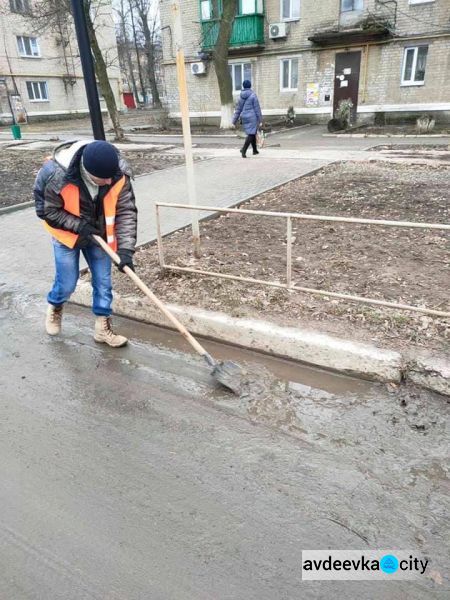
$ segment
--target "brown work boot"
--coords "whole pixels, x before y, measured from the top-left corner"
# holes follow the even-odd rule
[[[49,335],[54,336],[61,332],[61,326],[63,310],[63,306],[57,307],[53,305],[49,304],[47,311],[46,319],[45,324],[46,330]]]
[[[110,317],[100,316],[96,318],[95,325],[94,341],[101,343],[105,343],[112,347],[121,347],[127,344],[128,341],[126,337],[116,334],[113,331]]]

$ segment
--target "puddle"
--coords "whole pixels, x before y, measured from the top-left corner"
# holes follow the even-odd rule
[[[362,394],[370,392],[378,384],[367,381],[339,374],[305,365],[286,359],[271,356],[258,352],[197,337],[213,357],[219,360],[230,360],[247,366],[252,363],[261,366],[272,374],[276,379],[288,382],[298,391],[305,393],[313,388],[323,390],[332,394],[358,393]],[[114,317],[115,322],[120,324],[121,333],[138,342],[164,346],[169,349],[196,355],[195,351],[185,341],[180,334],[169,329],[148,324],[141,323],[120,317]],[[71,304],[69,311],[73,314],[85,314],[84,309]]]

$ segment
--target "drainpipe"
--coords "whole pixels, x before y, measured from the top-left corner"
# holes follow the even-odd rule
[[[367,97],[367,78],[368,72],[369,50],[369,44],[366,44],[364,52],[363,78],[362,87],[362,98],[361,102],[363,105],[366,101]]]

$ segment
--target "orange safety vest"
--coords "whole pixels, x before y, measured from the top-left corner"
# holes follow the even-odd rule
[[[119,196],[125,183],[125,175],[120,180],[115,183],[107,193],[103,199],[104,213],[106,225],[107,243],[114,251],[117,251],[117,240],[115,234],[115,229],[116,207]],[[76,185],[69,183],[63,187],[60,193],[64,202],[64,210],[76,216],[80,217],[80,193],[79,189]],[[79,236],[79,235],[72,232],[60,229],[54,228],[44,222],[44,226],[51,234],[55,238],[60,242],[70,248],[74,248]]]

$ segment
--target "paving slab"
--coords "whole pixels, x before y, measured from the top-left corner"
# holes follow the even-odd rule
[[[231,158],[220,158],[212,160],[203,161],[195,165],[197,184],[198,204],[222,207],[234,205],[249,197],[308,173],[326,164],[326,161],[293,160],[279,159],[244,160]],[[2,251],[0,255],[0,285],[6,283],[29,292],[41,294],[48,290],[53,276],[53,255],[49,236],[35,215],[33,207],[16,212],[0,215],[0,238],[2,242]],[[139,214],[138,227],[138,245],[156,239],[155,202],[187,202],[186,174],[185,166],[168,169],[137,177],[134,184]],[[163,214],[162,232],[165,234],[190,224],[191,211],[168,209]]]

